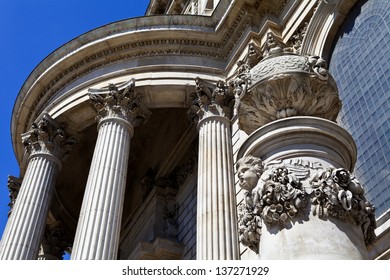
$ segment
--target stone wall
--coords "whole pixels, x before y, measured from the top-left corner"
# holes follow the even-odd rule
[[[192,260],[196,259],[196,222],[197,192],[196,175],[195,171],[194,174],[187,183],[182,187],[181,191],[177,194],[176,199],[176,203],[178,204],[179,208],[178,216],[177,220],[178,224],[178,233],[177,240],[185,246],[183,252],[183,260]]]

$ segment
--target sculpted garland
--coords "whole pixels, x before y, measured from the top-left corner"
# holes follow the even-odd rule
[[[361,185],[346,169],[330,167],[325,169],[318,163],[301,164],[278,161],[264,165],[261,159],[251,156],[247,156],[239,160],[236,165],[239,181],[239,185],[244,191],[244,201],[238,206],[239,226],[239,237],[241,243],[257,253],[263,223],[268,226],[277,226],[288,229],[292,227],[297,220],[303,221],[308,218],[310,210],[315,215],[323,219],[334,218],[361,226],[364,237],[367,244],[374,240],[375,219],[374,208],[364,195],[364,191]]]

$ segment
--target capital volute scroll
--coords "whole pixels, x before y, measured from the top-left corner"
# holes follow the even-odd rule
[[[38,122],[33,123],[30,130],[22,135],[22,142],[25,148],[26,153],[31,157],[40,154],[46,154],[54,157],[59,165],[61,160],[65,160],[68,156],[74,145],[79,142],[79,138],[75,136],[69,136],[65,131],[65,126],[57,122],[48,114],[44,113]]]
[[[89,89],[88,93],[92,104],[97,113],[96,121],[100,122],[110,118],[116,118],[124,120],[130,123],[130,125],[134,127],[139,125],[144,122],[150,117],[151,113],[142,102],[143,96],[135,92],[135,80],[132,79],[122,84],[113,84],[111,83],[106,87],[98,89]]]
[[[217,116],[227,118],[229,121],[232,115],[233,99],[233,94],[225,82],[221,80],[217,81],[216,84],[210,82],[202,79],[198,77],[195,81],[196,83],[195,92],[192,96],[193,103],[188,112],[191,119],[197,122],[199,122],[209,117],[213,117]]]

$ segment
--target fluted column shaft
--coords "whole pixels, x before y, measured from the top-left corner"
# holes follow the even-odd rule
[[[134,131],[133,127],[146,119],[150,113],[141,103],[141,97],[134,92],[135,81],[131,80],[119,86],[111,84],[107,87],[100,89],[90,89],[89,95],[98,115],[98,135],[82,205],[71,256],[72,259],[101,260],[109,260],[116,259],[119,245],[120,230],[126,182],[130,145],[130,141]]]
[[[130,140],[133,134],[133,128],[127,121],[117,118],[109,118],[100,122],[98,136],[87,182],[86,189],[82,206],[73,249],[72,252],[72,259],[115,259],[118,250],[120,229],[127,173],[128,161],[130,146]]]
[[[64,159],[71,150],[71,146],[78,142],[78,139],[74,137],[67,137],[61,125],[52,119],[48,114],[44,114],[38,123],[32,125],[31,130],[22,135],[22,139],[27,153],[29,156],[27,169],[17,197],[2,237],[0,249],[0,259],[18,260],[31,259],[36,259],[38,254],[39,248],[44,231],[47,217],[56,181],[57,174],[61,167],[60,159]]]
[[[216,116],[204,118],[199,124],[199,152],[198,175],[197,220],[197,259],[204,260],[227,260],[238,259],[238,245],[236,215],[236,205],[235,201],[233,163],[230,121],[226,117]]]
[[[59,170],[58,159],[48,154],[35,154],[29,161],[25,176],[21,186],[19,194],[10,217],[7,224],[2,238],[0,252],[0,259],[17,260],[28,259],[26,260],[36,259],[44,229],[57,174]]]

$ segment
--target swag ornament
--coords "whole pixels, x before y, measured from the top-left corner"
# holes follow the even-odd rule
[[[356,225],[360,225],[362,229],[366,244],[372,242],[375,238],[374,230],[376,226],[375,217],[375,207],[364,197],[364,190],[360,183],[346,169],[340,168],[337,169],[332,167],[318,173],[310,180],[311,188],[311,199],[314,206],[314,214],[322,218],[334,217],[342,221],[349,221]]]

